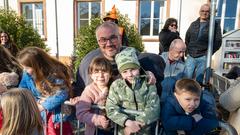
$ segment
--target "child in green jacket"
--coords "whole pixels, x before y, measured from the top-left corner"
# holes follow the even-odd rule
[[[107,115],[111,120],[119,125],[119,129],[118,134],[122,134],[129,135],[133,133],[138,133],[142,135],[150,135],[150,127],[151,129],[150,123],[151,124],[159,119],[160,109],[159,97],[157,94],[157,90],[155,85],[151,85],[147,83],[147,78],[145,73],[140,74],[140,70],[141,68],[134,48],[128,47],[115,56],[115,60],[122,78],[115,80],[110,87],[108,98],[106,102],[106,107]],[[135,111],[139,113],[129,113],[122,111],[125,109]]]

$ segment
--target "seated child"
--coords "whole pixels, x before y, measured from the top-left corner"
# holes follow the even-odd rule
[[[110,132],[112,131],[106,131],[106,130],[109,126],[109,121],[106,117],[106,115],[105,111],[102,111],[98,109],[93,109],[91,108],[93,104],[95,104],[101,106],[105,106],[106,99],[107,99],[109,84],[112,72],[111,65],[105,58],[101,57],[97,57],[91,61],[88,71],[91,79],[92,79],[92,83],[91,83],[87,86],[85,88],[83,92],[80,97],[76,97],[70,100],[71,104],[76,104],[76,113],[77,119],[81,122],[85,123],[86,127],[85,128],[85,135],[95,135],[96,128],[94,127],[98,127],[98,134],[107,135],[113,134]]]
[[[133,133],[138,133],[142,135],[151,134],[150,128],[149,124],[151,124],[159,119],[160,109],[160,104],[159,97],[157,94],[157,90],[155,85],[151,85],[147,83],[147,79],[146,74],[140,74],[140,65],[136,55],[136,49],[129,47],[120,52],[120,53],[116,55],[115,60],[117,64],[118,69],[122,77],[122,78],[116,80],[111,84],[108,97],[106,102],[106,106],[107,116],[114,122],[120,126],[117,134],[122,134],[129,135]],[[121,111],[124,109],[132,110],[140,112],[137,114],[131,114]]]
[[[167,135],[201,135],[205,134],[218,127],[218,121],[216,115],[215,108],[202,98],[202,91],[200,85],[195,81],[191,79],[181,79],[176,82],[174,95],[167,97],[166,102],[163,103],[163,106],[161,114],[161,118],[164,129]]]

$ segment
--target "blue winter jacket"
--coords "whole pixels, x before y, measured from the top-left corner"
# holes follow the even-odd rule
[[[199,107],[191,113],[187,115],[178,102],[175,96],[173,95],[168,97],[167,98],[165,102],[164,101],[163,107],[161,110],[161,118],[164,129],[166,133],[166,135],[175,135],[177,134],[177,130],[181,130],[185,131],[187,135],[202,135],[209,132],[213,129],[219,126],[218,121],[216,115],[215,108],[207,102],[205,100],[201,99]],[[192,116],[194,114],[201,114],[203,118],[200,121],[196,122]]]
[[[48,111],[54,113],[53,122],[56,123],[60,122],[61,104],[63,104],[66,99],[67,101],[68,95],[69,97],[67,90],[65,89],[59,89],[54,95],[47,97],[43,103],[41,105]],[[37,102],[42,96],[40,92],[36,88],[34,80],[31,75],[24,71],[22,77],[22,78],[19,85],[20,88],[25,88],[30,90],[34,96]],[[44,110],[43,112],[42,110],[41,115],[44,121],[46,118],[46,114]],[[67,118],[65,117],[64,116],[63,121],[66,121]]]

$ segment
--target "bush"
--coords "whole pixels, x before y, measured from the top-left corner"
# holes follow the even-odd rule
[[[74,52],[74,63],[73,63],[75,66],[74,70],[76,71],[81,61],[86,54],[91,51],[97,48],[98,48],[97,39],[96,41],[95,33],[96,27],[102,23],[103,22],[102,18],[98,17],[91,20],[91,25],[88,25],[80,28],[77,38],[75,39]],[[143,51],[144,49],[144,48],[141,37],[138,32],[136,28],[133,24],[130,24],[130,21],[128,17],[120,14],[118,10],[118,22],[120,27],[121,25],[124,29],[125,27],[125,32],[128,38],[128,42],[129,46],[133,47],[139,50],[139,51]]]
[[[1,30],[0,31],[4,31],[8,33],[11,37],[12,41],[16,44],[19,49],[20,50],[28,46],[35,46],[46,49],[46,46],[40,36],[36,30],[34,30],[32,26],[26,22],[24,18],[20,16],[18,16],[16,12],[11,10],[0,9],[0,26]]]

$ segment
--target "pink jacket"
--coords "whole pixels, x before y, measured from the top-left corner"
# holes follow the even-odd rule
[[[100,121],[97,117],[101,114],[93,113],[95,112],[91,109],[91,105],[94,104],[103,105],[104,107],[107,97],[108,93],[108,89],[106,92],[102,92],[94,83],[92,83],[85,87],[85,88],[82,94],[79,99],[78,103],[76,105],[76,113],[77,119],[81,122],[85,123],[85,135],[94,135],[96,127],[95,129],[96,124],[97,125],[99,125]]]

